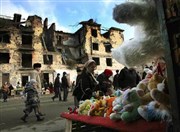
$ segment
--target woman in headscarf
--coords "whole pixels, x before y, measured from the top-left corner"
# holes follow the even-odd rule
[[[84,67],[80,76],[79,77],[78,82],[76,84],[76,91],[74,92],[74,96],[76,96],[78,101],[83,100],[90,99],[92,97],[92,93],[94,92],[96,87],[98,83],[95,78],[94,75],[94,70],[95,70],[97,66],[95,61],[93,60],[88,60],[84,65]]]

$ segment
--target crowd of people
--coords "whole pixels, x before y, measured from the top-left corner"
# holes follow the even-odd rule
[[[74,104],[77,108],[79,104],[79,101],[83,100],[90,99],[96,91],[101,91],[99,92],[103,95],[110,95],[114,92],[112,91],[119,89],[124,90],[128,88],[132,88],[136,86],[142,79],[144,79],[149,72],[157,72],[162,75],[165,74],[165,63],[162,58],[161,60],[158,60],[158,65],[155,66],[157,67],[151,66],[148,67],[147,64],[144,68],[144,71],[141,76],[134,68],[130,68],[124,67],[123,69],[119,70],[117,68],[115,75],[113,75],[113,71],[110,69],[104,69],[103,73],[98,74],[94,74],[97,67],[96,62],[93,60],[89,60],[85,63],[83,68],[81,68],[77,67],[76,72],[77,70],[77,74],[76,81],[74,81],[72,90],[72,94],[74,97]],[[40,76],[41,64],[36,62],[33,66],[34,70],[31,75],[30,80],[31,81],[27,83],[25,87],[24,94],[26,94],[25,109],[23,110],[24,114],[21,118],[22,121],[27,122],[26,118],[33,110],[36,116],[37,120],[38,121],[42,121],[44,118],[45,114],[42,113],[40,104],[40,100],[39,96],[41,95],[42,91],[42,84]],[[60,101],[67,101],[70,85],[67,78],[67,74],[64,70],[62,77],[61,79],[60,77],[60,73],[57,73],[57,75],[53,83],[49,83],[49,85],[45,80],[44,85],[46,91],[47,89],[52,93],[55,95],[52,97],[51,98],[54,102],[57,97]],[[12,89],[12,84],[11,86],[8,82],[4,83],[1,89],[3,96],[3,101],[6,102],[8,97],[8,95]],[[112,77],[112,79],[109,78]]]
[[[124,67],[124,68],[120,70],[116,69],[116,73],[113,77],[113,71],[110,69],[103,69],[105,70],[101,73],[97,75],[93,73],[95,72],[97,66],[95,61],[94,60],[90,60],[86,62],[82,71],[79,69],[77,69],[77,76],[76,83],[73,89],[74,103],[75,106],[78,106],[78,101],[83,100],[89,99],[93,96],[93,92],[100,91],[102,95],[110,95],[114,92],[112,91],[118,89],[123,90],[127,90],[125,89],[136,87],[139,82],[147,76],[148,76],[150,72],[152,74],[156,72],[160,75],[164,76],[166,73],[166,66],[165,62],[163,58],[159,58],[155,61],[157,62],[152,62],[152,65],[149,66],[145,65],[143,74],[142,75],[137,71],[133,68]],[[110,79],[111,76],[114,79]]]

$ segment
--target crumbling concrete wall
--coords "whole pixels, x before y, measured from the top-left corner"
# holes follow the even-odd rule
[[[109,43],[111,44],[113,48],[118,46],[119,45],[123,42],[122,34],[123,33],[118,30],[110,30],[110,37],[108,38],[103,37],[103,36],[100,31],[99,27],[95,27],[89,26],[87,24],[86,29],[87,29],[86,40],[87,40],[84,46],[86,51],[89,56],[89,58],[95,57],[99,57],[100,61],[100,65],[98,65],[97,70],[101,71],[106,68],[113,69],[111,70],[122,69],[123,67],[124,66],[120,64],[115,60],[113,59],[111,55],[111,52],[106,52],[105,49],[104,43]],[[99,50],[97,51],[92,49],[92,43],[98,43],[99,47]],[[113,66],[107,66],[106,62],[106,58],[112,58],[112,65]],[[91,34],[91,29],[93,29],[97,30],[97,37],[93,37]]]

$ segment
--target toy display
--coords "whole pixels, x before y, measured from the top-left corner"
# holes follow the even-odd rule
[[[160,32],[157,14],[155,5],[154,1],[145,0],[141,2],[126,2],[122,4],[116,6],[113,11],[113,17],[115,21],[131,25],[136,26],[135,34],[137,34],[133,39],[124,41],[122,45],[115,49],[112,49],[112,57],[125,66],[129,67],[140,66],[152,61],[157,60],[157,62],[152,67],[155,69],[149,69],[146,71],[146,75],[144,79],[139,82],[136,87],[120,90],[112,91],[113,93],[111,97],[106,95],[102,96],[101,92],[94,92],[92,99],[83,101],[80,104],[78,110],[78,114],[81,115],[104,117],[104,119],[109,119],[113,121],[121,121],[126,123],[135,122],[140,119],[144,119],[149,122],[157,121],[168,122],[172,122],[171,108],[167,84],[166,69],[166,65],[164,60],[162,56],[164,55],[164,48],[162,44],[160,36]]]

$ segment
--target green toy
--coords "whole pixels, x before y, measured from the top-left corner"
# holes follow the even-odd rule
[[[138,94],[137,93],[136,89],[131,89],[133,90],[130,90],[126,97],[126,101],[128,102],[123,108],[121,116],[121,119],[126,122],[131,122],[136,120],[140,118],[140,116],[137,110],[138,108],[141,104],[141,100]]]

